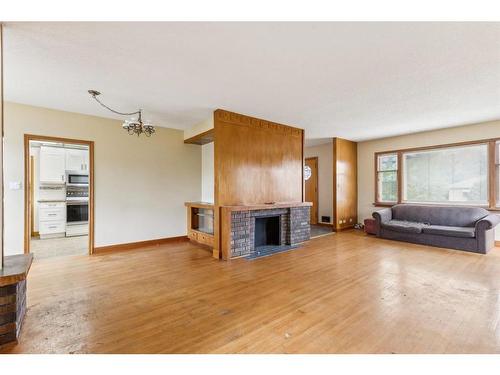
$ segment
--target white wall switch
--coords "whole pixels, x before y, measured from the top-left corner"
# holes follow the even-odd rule
[[[17,181],[10,181],[9,184],[9,189],[12,190],[20,190],[22,185],[21,186],[21,182]]]

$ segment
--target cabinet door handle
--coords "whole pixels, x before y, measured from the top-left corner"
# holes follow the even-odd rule
[[[64,183],[64,175],[61,175],[61,179]]]
[[[53,213],[49,213],[48,216],[57,216],[57,214]]]

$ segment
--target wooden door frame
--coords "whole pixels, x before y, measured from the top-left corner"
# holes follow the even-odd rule
[[[306,157],[305,160],[305,165],[308,160],[315,160],[316,166],[316,190],[314,196],[315,194],[316,210],[316,224],[320,223],[319,218],[319,157],[315,156],[317,157]],[[303,177],[304,183],[304,197],[305,195],[305,180]]]
[[[42,141],[86,145],[89,147],[89,232],[88,237],[89,247],[89,255],[92,255],[94,251],[94,141],[38,135],[28,134],[24,134],[24,253],[30,253],[31,221],[31,204],[29,175],[30,171],[30,141]]]

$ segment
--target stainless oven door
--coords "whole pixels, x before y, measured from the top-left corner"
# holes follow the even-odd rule
[[[67,225],[83,224],[88,222],[88,201],[66,201],[66,221]]]

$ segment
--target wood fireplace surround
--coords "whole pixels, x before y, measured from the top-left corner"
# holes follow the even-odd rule
[[[196,202],[187,202],[188,214],[188,235],[190,239],[212,247],[214,257],[225,260],[250,254],[254,249],[255,217],[274,215],[280,217],[280,244],[295,244],[309,240],[309,211],[312,203],[304,202],[304,133],[303,129],[218,109],[213,114],[213,129],[207,130],[194,137],[185,140],[185,143],[205,144],[214,141],[214,203]],[[193,210],[194,204],[213,209],[213,234],[200,232],[195,229]]]

